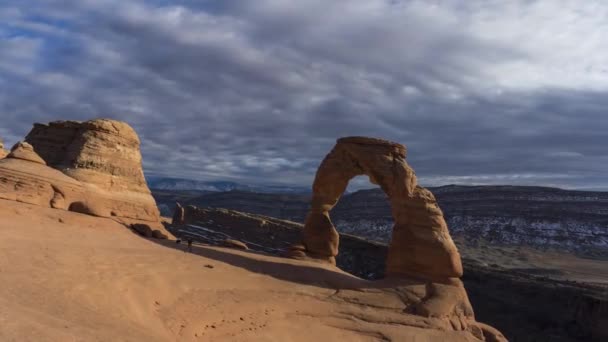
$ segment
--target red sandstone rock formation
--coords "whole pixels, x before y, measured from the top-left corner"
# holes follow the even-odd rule
[[[18,142],[11,150],[11,151],[6,158],[11,158],[23,160],[39,164],[46,165],[46,162],[35,152],[33,148],[29,143],[25,142]]]
[[[303,245],[299,248],[305,256],[335,263],[334,257],[338,254],[338,234],[331,221],[329,213],[345,190],[350,179],[358,175],[367,175],[372,183],[378,184],[389,197],[395,222],[387,263],[387,275],[410,275],[423,276],[429,279],[459,277],[463,274],[460,256],[451,238],[442,214],[432,193],[418,185],[414,171],[405,161],[406,149],[403,145],[378,139],[359,137],[349,137],[338,140],[337,144],[325,158],[319,168],[313,186],[313,195],[311,209],[307,218],[303,235]]]
[[[317,260],[334,264],[339,246],[339,236],[331,221],[329,213],[346,189],[349,180],[358,175],[367,175],[372,183],[379,185],[389,198],[395,223],[387,258],[387,276],[396,280],[395,284],[414,294],[411,299],[415,303],[413,313],[427,317],[437,317],[445,319],[457,330],[468,330],[480,338],[491,341],[506,340],[497,330],[475,321],[474,314],[463,285],[459,278],[463,272],[460,256],[447,228],[442,212],[431,192],[419,186],[413,169],[406,162],[406,148],[402,145],[384,140],[362,137],[341,138],[320,165],[314,181],[311,208],[306,220],[302,236],[302,243],[292,247],[288,255],[294,258]]]
[[[140,142],[136,133],[128,124],[119,121],[104,119],[98,119],[85,122],[65,121],[52,122],[47,125],[35,124],[31,132],[27,135],[26,139],[36,150],[39,155],[51,166],[78,180],[96,185],[110,191],[131,191],[149,194],[150,192],[146,184],[142,168],[142,159],[140,151]]]
[[[102,217],[110,217],[128,225],[135,224],[148,225],[154,237],[171,236],[161,224],[159,212],[144,179],[138,136],[132,128],[125,123],[113,120],[99,119],[85,122],[65,121],[53,122],[47,125],[36,124],[24,142],[17,144],[7,158],[0,160],[0,198],[10,199],[60,209],[69,210]]]

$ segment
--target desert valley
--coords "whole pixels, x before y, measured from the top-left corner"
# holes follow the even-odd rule
[[[83,122],[65,121],[38,124],[0,160],[0,340],[5,341],[218,341],[223,340],[246,341],[536,341],[604,340],[608,335],[606,324],[608,306],[607,195],[542,188],[494,187],[463,187],[421,188],[407,163],[405,146],[383,140],[359,137],[341,138],[320,165],[311,193],[275,187],[268,191],[181,188],[173,181],[147,181],[144,177],[137,133],[125,122],[100,119]],[[347,193],[339,200],[352,176],[364,174],[383,189]]]

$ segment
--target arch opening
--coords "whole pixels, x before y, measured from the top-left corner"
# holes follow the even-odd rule
[[[367,240],[382,243],[390,242],[393,221],[391,213],[390,206],[386,205],[388,202],[388,196],[383,192],[379,186],[370,182],[368,177],[364,175],[359,175],[351,179],[348,184],[346,192],[342,195],[335,207],[331,210],[330,215],[332,222],[339,232],[358,236]]]

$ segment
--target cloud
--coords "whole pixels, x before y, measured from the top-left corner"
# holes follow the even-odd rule
[[[364,135],[388,138],[408,145],[410,162],[425,183],[434,185],[448,183],[510,183],[592,188],[608,188],[605,134],[608,124],[608,70],[604,61],[608,60],[607,4],[595,1],[524,1],[498,2],[348,0],[339,2],[259,0],[254,2],[232,1],[135,1],[17,0],[5,2],[0,9],[0,133],[9,145],[26,134],[33,122],[101,117],[126,120],[140,133],[146,173],[202,179],[228,179],[259,183],[309,184],[320,161],[338,136]]]

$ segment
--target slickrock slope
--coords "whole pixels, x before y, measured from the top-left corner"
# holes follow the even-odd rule
[[[171,241],[143,239],[111,220],[0,199],[0,279],[0,341],[335,341],[478,341],[471,332],[444,319],[404,314],[404,298],[417,295],[400,288],[359,279],[343,272],[333,266],[262,255],[232,249],[194,246],[194,253],[184,253],[186,247]],[[421,293],[425,291],[424,285],[414,285]]]
[[[604,341],[608,336],[605,313],[608,308],[608,292],[606,287],[588,285],[576,282],[557,281],[495,266],[483,265],[465,260],[463,280],[478,319],[500,329],[510,339],[516,341],[554,341],[563,342],[586,341]],[[194,211],[197,217],[189,224],[170,227],[173,233],[183,239],[190,238],[203,243],[219,246],[227,239],[236,239],[246,243],[252,250],[279,256],[293,241],[297,241],[303,228],[302,224],[266,216],[223,209],[199,208]],[[339,268],[365,279],[378,279],[383,277],[388,246],[351,235],[340,233],[340,252],[335,258]],[[564,260],[563,256],[553,255],[550,257]],[[571,265],[575,269],[581,266]]]
[[[506,341],[501,333],[489,326],[476,321],[465,291],[460,282],[452,282],[440,283],[412,277],[406,278],[401,277],[381,279],[384,274],[384,261],[388,253],[386,246],[367,241],[354,236],[341,234],[341,253],[337,255],[337,265],[342,269],[365,278],[376,279],[363,285],[355,286],[356,291],[364,293],[359,296],[340,288],[336,290],[335,298],[365,305],[377,306],[376,302],[385,303],[387,299],[377,295],[385,290],[400,298],[400,304],[393,303],[395,311],[391,319],[416,326],[419,319],[444,322],[444,329],[459,331],[464,330],[483,341]],[[298,238],[304,228],[301,224],[259,215],[242,213],[230,210],[197,208],[192,206],[184,207],[177,206],[171,231],[178,236],[217,246],[224,246],[224,241],[235,239],[246,244],[251,250],[276,255],[283,255]],[[368,319],[355,313],[349,313],[352,319]],[[381,309],[386,304],[379,304]],[[325,268],[327,263],[321,263]],[[375,293],[381,288],[381,292]],[[393,340],[402,341],[398,338]]]
[[[12,152],[4,159],[0,160],[0,198],[38,205],[40,206],[68,210],[72,204],[85,199],[86,195],[83,185],[79,182],[52,168],[48,167],[42,163],[30,160],[39,158],[31,149],[31,145],[24,143],[19,143],[14,147]]]
[[[505,340],[499,331],[476,321],[465,289],[459,278],[463,272],[460,256],[450,236],[441,212],[432,194],[418,185],[414,172],[405,161],[406,149],[402,145],[384,140],[362,137],[339,138],[336,145],[323,161],[317,172],[313,186],[313,194],[310,210],[303,229],[301,243],[292,246],[286,254],[293,258],[335,264],[339,245],[339,235],[332,223],[329,214],[345,190],[350,179],[361,174],[367,175],[373,183],[378,184],[389,197],[395,222],[386,260],[386,279],[409,294],[403,296],[404,312],[426,318],[436,318],[448,321],[455,331],[465,330],[481,339],[494,341]],[[173,225],[193,224],[206,216],[205,212],[191,206],[184,208],[178,205],[173,216]]]
[[[73,211],[103,217],[110,217],[127,225],[132,225],[144,234],[162,238],[169,235],[160,222],[160,215],[155,202],[144,180],[141,155],[139,149],[139,140],[133,129],[125,123],[112,120],[98,119],[85,122],[65,121],[53,122],[47,125],[36,124],[24,142],[19,142],[5,159],[0,160],[0,197],[53,208]]]

